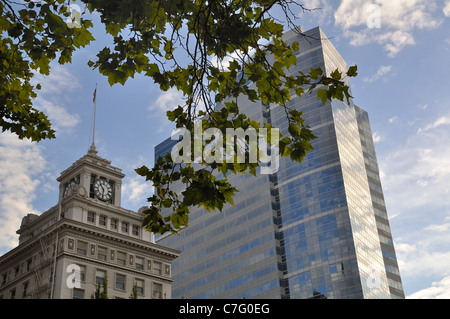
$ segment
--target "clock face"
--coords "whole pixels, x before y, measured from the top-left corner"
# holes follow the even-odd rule
[[[109,201],[112,197],[112,187],[110,183],[106,180],[102,178],[95,180],[94,187],[94,191],[97,198],[103,201]]]

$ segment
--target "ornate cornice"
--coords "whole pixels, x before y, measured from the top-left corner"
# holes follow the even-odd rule
[[[86,210],[97,212],[107,215],[107,216],[116,218],[120,220],[132,219],[136,219],[140,220],[144,217],[144,213],[137,212],[120,207],[113,204],[108,203],[95,199],[88,197],[88,193],[84,191],[78,192],[75,189],[72,194],[62,200],[61,205],[63,210],[66,210],[71,207],[80,207]],[[83,187],[79,187],[79,189],[84,189]]]
[[[65,229],[76,231],[80,235],[85,234],[90,236],[85,238],[89,241],[92,237],[96,242],[99,238],[110,241],[111,243],[120,244],[126,249],[130,249],[131,247],[156,254],[161,254],[169,259],[173,259],[179,257],[180,251],[166,247],[136,238],[127,236],[110,230],[104,229],[77,221],[68,219],[63,221],[65,222],[59,227],[62,231]]]
[[[61,181],[68,175],[77,169],[84,165],[91,168],[96,170],[96,171],[100,170],[108,174],[110,174],[121,179],[125,176],[120,168],[115,167],[111,165],[111,161],[101,157],[97,156],[97,151],[88,150],[88,153],[76,161],[59,175],[61,176],[57,178],[57,181]]]
[[[121,245],[126,249],[130,249],[130,247],[151,253],[154,255],[155,259],[158,259],[158,255],[162,255],[170,261],[176,258],[180,255],[180,251],[166,247],[136,238],[127,236],[107,229],[101,229],[95,226],[69,219],[62,219],[57,222],[40,233],[35,237],[29,239],[15,248],[0,257],[0,266],[4,265],[18,257],[23,257],[29,251],[39,244],[40,240],[43,239],[47,240],[52,238],[57,230],[62,236],[67,232],[73,233],[74,231],[79,236],[88,235],[85,240],[96,240],[101,239],[106,240],[112,243]],[[161,261],[165,261],[161,257]]]

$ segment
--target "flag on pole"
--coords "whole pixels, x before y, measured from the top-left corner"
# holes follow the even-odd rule
[[[93,94],[93,103],[97,102],[96,101],[96,97],[97,87],[97,85]]]
[[[93,128],[93,133],[92,146],[95,146],[95,132],[96,116],[96,97],[97,89],[97,85],[96,83],[96,87],[93,94],[94,113]]]

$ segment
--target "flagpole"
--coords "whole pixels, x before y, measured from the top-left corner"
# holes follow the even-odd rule
[[[92,145],[96,146],[95,145],[95,134],[96,118],[96,103],[97,87],[97,83],[95,89],[93,98],[94,108],[94,114],[93,131],[93,138]]]
[[[96,117],[96,103],[97,87],[97,83],[96,86],[93,96],[94,112],[93,131],[93,135],[92,144],[89,149],[88,154],[95,155],[97,154],[97,151],[95,145],[95,135]]]

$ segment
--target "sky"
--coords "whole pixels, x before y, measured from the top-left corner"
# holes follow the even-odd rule
[[[450,298],[450,32],[450,0],[302,0],[307,8],[321,8],[310,12],[298,12],[297,23],[307,30],[319,25],[349,65],[358,65],[359,76],[351,81],[355,104],[369,112],[385,198],[406,298],[429,299]],[[92,142],[93,112],[93,93],[97,84],[97,108],[95,142],[99,156],[112,161],[112,165],[121,168],[126,175],[123,181],[122,206],[127,209],[136,210],[147,204],[146,200],[152,193],[152,186],[135,173],[134,169],[144,165],[152,167],[154,162],[154,147],[170,135],[172,127],[165,117],[165,112],[180,101],[181,95],[175,91],[161,92],[148,77],[136,76],[124,85],[109,86],[107,79],[86,65],[108,42],[103,27],[96,27],[93,32],[97,42],[76,52],[71,63],[63,66],[53,63],[50,76],[36,75],[36,82],[43,86],[34,104],[48,115],[56,130],[56,139],[33,143],[6,132],[0,134],[0,256],[18,245],[17,231],[23,217],[29,213],[40,214],[57,204],[59,186],[56,179],[62,171],[86,154]],[[99,18],[94,16],[94,25]]]

